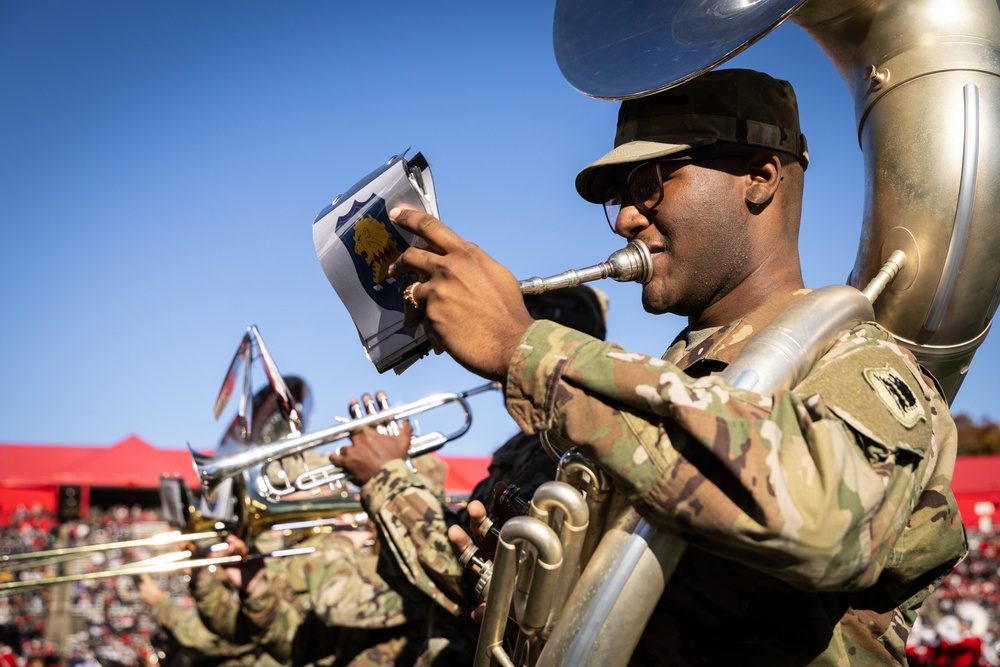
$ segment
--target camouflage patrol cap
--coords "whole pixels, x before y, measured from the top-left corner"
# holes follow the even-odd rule
[[[797,158],[805,169],[808,164],[807,142],[800,130],[796,98],[791,84],[756,71],[743,69],[713,70],[668,90],[648,96],[622,101],[613,150],[581,171],[576,178],[576,188],[584,199],[593,203],[602,203],[609,188],[622,177],[623,166],[710,146],[728,150],[742,146],[787,153]]]
[[[577,286],[552,290],[535,295],[526,295],[523,300],[529,312],[534,319],[550,320],[604,340],[606,333],[606,324],[608,304],[607,296],[601,291],[588,285]]]

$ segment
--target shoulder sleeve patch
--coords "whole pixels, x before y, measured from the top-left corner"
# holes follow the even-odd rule
[[[877,397],[886,407],[895,419],[906,428],[910,429],[926,417],[923,407],[917,400],[915,394],[898,371],[890,366],[886,365],[880,368],[865,368],[863,372],[864,377],[874,390]]]
[[[930,404],[929,389],[917,378],[903,359],[890,348],[879,345],[864,345],[834,358],[828,363],[820,365],[791,391],[802,400],[817,395],[825,404],[857,431],[889,448],[922,453],[929,444],[931,436]]]

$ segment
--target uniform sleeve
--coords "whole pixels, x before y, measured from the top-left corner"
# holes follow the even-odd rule
[[[238,655],[244,652],[241,648],[213,633],[204,625],[195,609],[183,607],[174,600],[166,597],[152,609],[153,617],[157,624],[168,630],[181,645],[196,650],[203,655],[225,657]]]
[[[241,636],[238,621],[240,613],[240,602],[234,591],[223,583],[215,573],[215,565],[198,569],[192,576],[190,589],[200,618],[208,630],[230,642],[241,643],[247,638]]]
[[[305,558],[304,571],[312,608],[319,619],[328,627],[363,628],[387,628],[401,625],[408,620],[402,598],[376,571],[377,555],[358,550],[349,538],[334,533],[324,539],[315,553]],[[411,609],[411,614],[417,614],[418,609]]]
[[[295,648],[296,635],[304,622],[302,613],[289,598],[287,582],[271,568],[265,568],[265,580],[252,594],[243,596],[240,611],[240,623],[245,626],[251,641],[283,664],[290,664]]]
[[[893,551],[905,531],[914,540],[924,540],[936,532],[954,543],[957,512],[948,487],[955,454],[955,429],[944,402],[922,378],[919,369],[876,326],[867,324],[845,333],[798,388],[769,397],[732,389],[716,377],[694,379],[666,361],[633,353],[548,322],[538,322],[528,330],[511,364],[506,391],[508,410],[526,432],[548,429],[554,442],[577,446],[612,475],[639,512],[656,526],[676,532],[693,544],[810,590],[854,590],[871,586],[888,566],[906,576],[908,566],[894,561]],[[908,532],[908,523],[927,524],[923,533]],[[923,562],[916,562],[911,571],[918,575]]]
[[[447,537],[447,526],[444,509],[421,476],[409,470],[403,461],[395,460],[384,465],[362,489],[362,502],[377,527],[383,547],[387,549],[392,565],[391,569],[453,615],[461,610],[463,568],[455,555],[451,544]],[[382,572],[387,579],[393,579],[393,572]]]

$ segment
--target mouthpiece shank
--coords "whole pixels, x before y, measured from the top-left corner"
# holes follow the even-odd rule
[[[583,283],[610,277],[619,282],[628,282],[633,281],[645,284],[651,278],[651,257],[648,249],[642,241],[634,239],[624,248],[614,252],[605,262],[578,270],[570,270],[547,278],[535,277],[518,282],[524,295],[540,294],[550,290],[575,286]]]

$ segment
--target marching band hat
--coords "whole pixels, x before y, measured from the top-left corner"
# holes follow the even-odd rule
[[[613,150],[582,170],[576,178],[576,189],[584,199],[593,203],[603,203],[605,194],[622,175],[624,166],[705,147],[727,151],[740,147],[758,148],[793,155],[805,169],[808,164],[808,151],[805,137],[800,130],[796,98],[791,84],[757,71],[742,69],[712,70],[670,89],[651,95],[623,101],[620,108]]]

